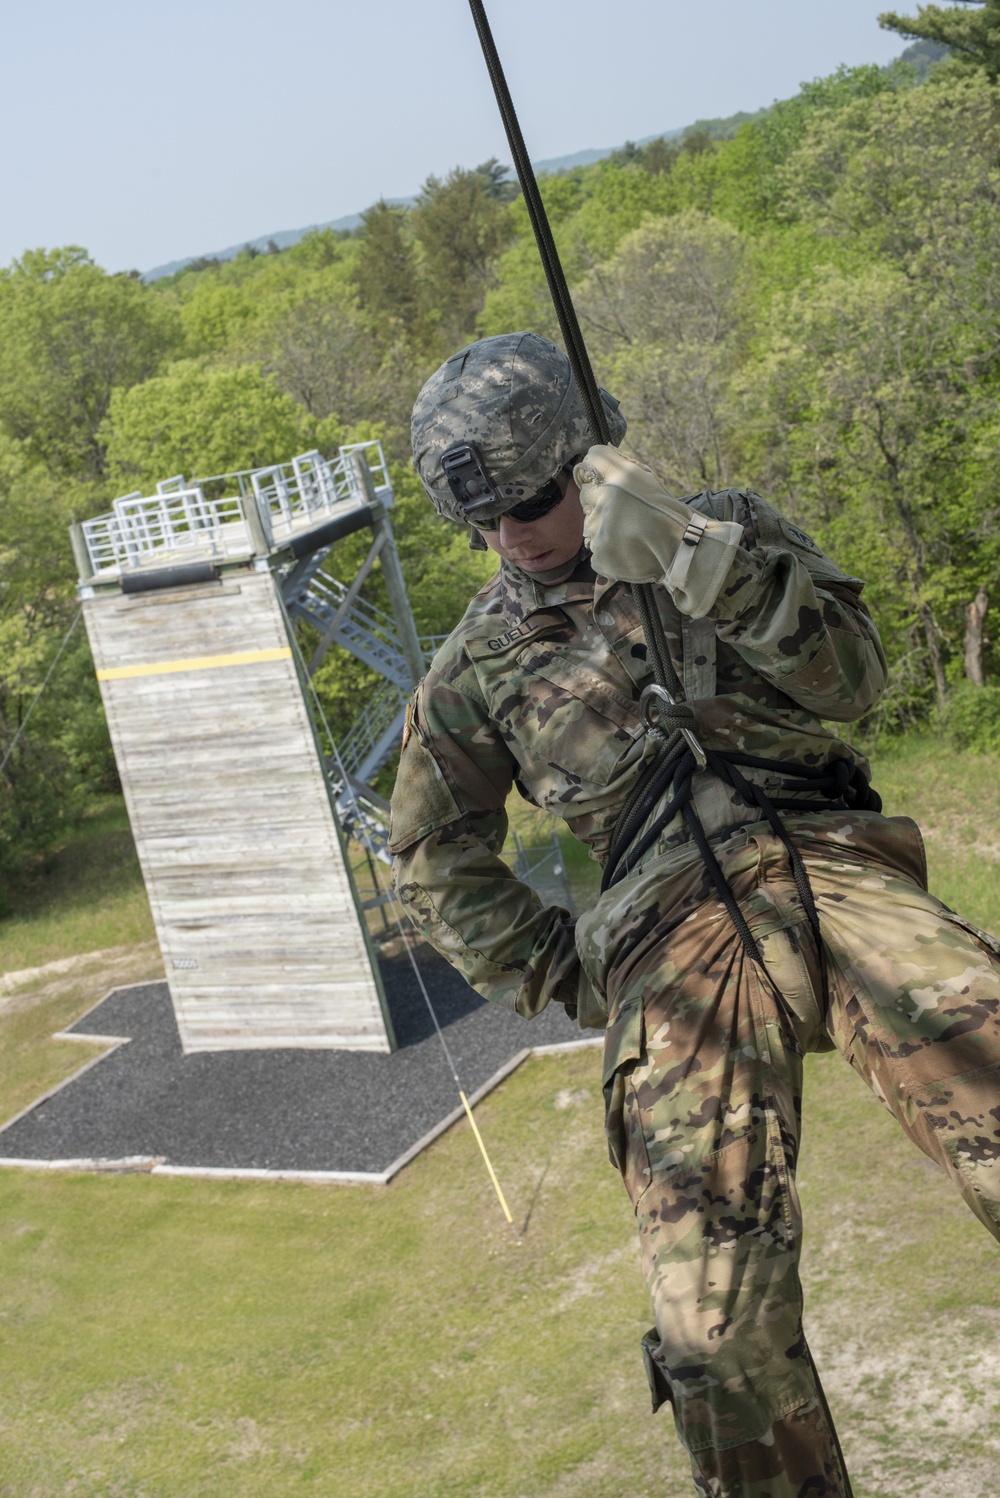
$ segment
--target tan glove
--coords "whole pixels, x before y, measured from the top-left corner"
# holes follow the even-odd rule
[[[739,523],[709,519],[668,494],[652,470],[609,446],[595,445],[573,471],[585,513],[584,533],[597,574],[628,582],[662,582],[671,593],[680,611],[691,619],[705,616],[713,607],[743,536]]]

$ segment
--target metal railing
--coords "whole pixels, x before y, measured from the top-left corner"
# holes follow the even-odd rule
[[[230,558],[251,555],[253,548],[241,499],[208,500],[198,485],[148,498],[135,494],[116,500],[110,513],[83,523],[82,530],[94,575],[174,560]]]
[[[155,495],[143,496],[140,490],[116,500],[110,512],[83,523],[82,532],[93,575],[97,578],[129,569],[186,561],[227,559],[254,555],[261,530],[268,547],[277,547],[332,514],[368,503],[370,498],[352,455],[362,452],[372,476],[375,497],[390,506],[394,497],[382,445],[376,441],[342,446],[336,459],[327,460],[316,450],[296,456],[287,463],[187,481],[182,474],[160,481]],[[206,491],[210,488],[230,491],[213,498]]]
[[[381,444],[377,441],[343,446],[336,460],[328,462],[317,450],[302,454],[285,463],[254,471],[250,476],[254,494],[273,545],[338,509],[360,507],[368,503],[369,496],[351,456],[358,451],[364,455],[371,473],[376,497],[391,504],[392,489]]]

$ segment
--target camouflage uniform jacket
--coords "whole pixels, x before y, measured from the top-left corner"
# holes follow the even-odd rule
[[[415,692],[393,798],[390,842],[396,888],[428,940],[485,996],[530,1017],[552,999],[579,1004],[581,1024],[604,1024],[601,1007],[579,962],[571,917],[559,908],[545,908],[499,857],[508,828],[504,805],[513,786],[532,803],[560,817],[598,860],[605,858],[624,802],[656,748],[640,721],[637,698],[652,676],[638,614],[628,585],[597,577],[585,561],[565,583],[544,586],[506,563],[475,598]],[[862,584],[838,570],[809,539],[752,491],[727,490],[688,501],[701,513],[741,523],[745,534],[708,620],[684,620],[665,589],[657,588],[670,653],[696,715],[698,736],[707,744],[815,767],[837,758],[865,761],[820,721],[853,721],[871,709],[884,687],[887,669],[878,636],[860,597]],[[709,772],[695,777],[695,804],[708,835],[760,818]],[[674,850],[682,861],[696,855],[680,816],[665,828],[644,863]],[[752,772],[767,788],[768,774]]]

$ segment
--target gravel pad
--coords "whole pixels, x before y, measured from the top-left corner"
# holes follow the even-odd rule
[[[155,1158],[173,1166],[300,1171],[382,1172],[460,1105],[455,1082],[407,957],[382,960],[381,970],[399,1048],[392,1055],[293,1049],[182,1054],[167,984],[153,983],[118,989],[70,1029],[80,1034],[131,1038],[122,1046],[0,1132],[0,1157],[41,1160]],[[483,1000],[439,958],[421,960],[421,970],[463,1089],[470,1096],[523,1048],[577,1041],[586,1037],[555,1003],[530,1023]]]

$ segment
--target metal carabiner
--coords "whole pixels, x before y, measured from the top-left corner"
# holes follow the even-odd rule
[[[656,683],[650,683],[643,689],[639,701],[640,716],[647,731],[665,739],[676,724],[663,710],[665,706],[674,707],[678,705],[673,696],[663,687]],[[680,731],[692,752],[700,769],[707,768],[707,756],[692,729],[680,726]],[[669,726],[665,728],[664,719]]]

